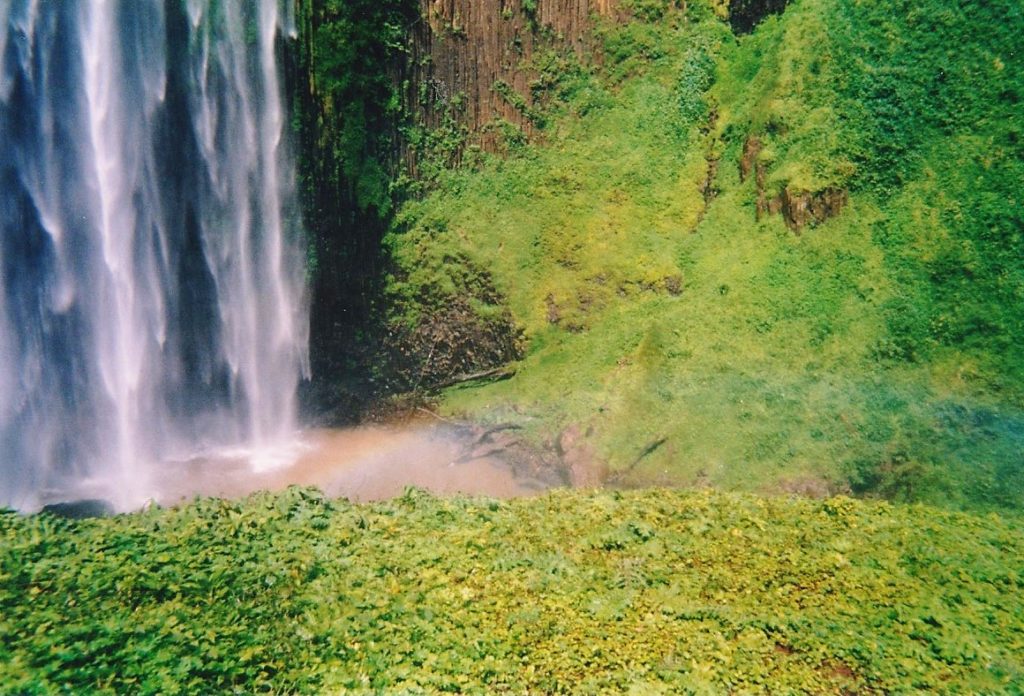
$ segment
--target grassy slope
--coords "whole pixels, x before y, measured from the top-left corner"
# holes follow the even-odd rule
[[[552,693],[841,693],[1012,693],[1024,688],[1024,529],[1019,518],[975,515],[838,498],[814,501],[704,492],[558,493],[522,501],[441,500],[413,491],[390,503],[361,506],[325,501],[314,491],[294,489],[278,496],[260,495],[238,503],[208,500],[178,509],[74,523],[0,513],[0,691],[7,693],[385,692]]]
[[[1023,53],[1014,48],[1024,21],[1019,4],[1008,0],[965,9],[951,0],[904,4],[801,0],[738,42],[702,3],[690,3],[690,14],[605,31],[607,65],[600,74],[563,76],[561,113],[548,128],[546,143],[469,171],[451,173],[428,199],[406,205],[389,241],[409,277],[391,288],[406,313],[412,298],[458,291],[464,281],[445,261],[461,253],[490,271],[530,342],[517,378],[485,388],[449,391],[446,407],[482,418],[526,422],[538,438],[553,438],[570,423],[594,432],[589,443],[626,482],[711,483],[728,489],[769,490],[821,479],[862,492],[960,507],[1017,508],[1024,500],[1024,318],[1024,225],[1018,182],[1024,180]],[[849,189],[852,201],[839,217],[794,236],[778,215],[755,221],[753,176],[741,183],[737,166],[748,134],[762,138],[769,196],[780,190]],[[715,198],[702,217],[706,157],[719,158]],[[664,445],[641,459],[645,447],[664,439]]]

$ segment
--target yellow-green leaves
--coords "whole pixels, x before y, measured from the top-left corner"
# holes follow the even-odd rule
[[[277,496],[259,495],[239,503],[205,500],[184,508],[75,523],[56,523],[47,517],[0,516],[0,685],[13,692],[258,692],[672,693],[1011,692],[1024,688],[1024,523],[1019,517],[975,516],[837,498],[819,501],[662,490],[626,493],[557,492],[522,501],[440,500],[415,490],[390,503],[362,506],[326,500],[313,490],[293,489]]]

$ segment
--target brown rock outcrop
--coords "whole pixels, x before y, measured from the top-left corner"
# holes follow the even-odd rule
[[[549,48],[559,51],[572,51],[582,58],[594,52],[589,37],[595,16],[611,17],[620,15],[620,0],[536,0],[535,9],[527,9],[521,0],[421,0],[422,19],[412,30],[410,54],[403,80],[408,85],[407,102],[417,122],[429,128],[440,127],[448,116],[453,116],[486,149],[492,149],[498,139],[495,133],[480,133],[485,126],[501,119],[521,128],[528,137],[536,132],[536,124],[530,119],[530,111],[543,96],[544,86],[538,79],[541,73],[530,63],[538,54]]]
[[[757,159],[763,148],[761,141],[757,136],[749,136],[744,144],[743,151],[739,165],[740,179],[743,183],[753,170],[757,163]]]
[[[758,159],[764,145],[757,136],[750,136],[745,142],[739,165],[740,181],[745,181],[753,171],[755,175],[757,192],[756,215],[758,220],[767,215],[781,213],[788,227],[798,234],[807,224],[818,224],[838,215],[849,199],[848,192],[842,188],[830,187],[817,192],[793,190],[786,186],[778,195],[769,198],[766,191],[767,179],[767,166]]]
[[[795,232],[799,233],[800,229],[810,223],[817,224],[836,216],[848,202],[848,193],[844,189],[828,188],[822,191],[814,192],[801,191],[795,192],[786,187],[779,195],[781,211],[788,226]]]

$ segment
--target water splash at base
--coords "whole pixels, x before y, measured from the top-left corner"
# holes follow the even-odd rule
[[[269,451],[294,438],[297,382],[308,363],[303,273],[304,248],[297,209],[278,61],[282,38],[294,33],[289,0],[218,1],[100,0],[81,2],[0,1],[0,453],[0,505],[32,510],[55,491],[93,490],[123,509],[146,497],[161,463],[212,447],[243,446]]]

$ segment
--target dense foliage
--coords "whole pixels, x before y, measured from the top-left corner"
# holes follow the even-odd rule
[[[569,426],[591,434],[587,442],[619,481],[706,484],[751,490],[838,490],[959,507],[1020,508],[1024,495],[1024,219],[1022,211],[1024,54],[1017,46],[1024,23],[1020,4],[1010,0],[968,5],[950,0],[897,3],[798,0],[739,39],[722,19],[723,2],[651,3],[652,16],[601,29],[603,66],[572,70],[560,78],[542,144],[520,148],[504,159],[449,173],[432,196],[403,206],[387,242],[401,268],[388,285],[395,312],[413,315],[434,287],[460,288],[459,257],[484,270],[526,333],[528,348],[515,379],[482,388],[449,391],[446,407],[482,419],[523,424],[538,441],[555,442]],[[829,214],[797,226],[786,204],[833,200]]]
[[[1024,689],[1024,529],[1019,518],[984,517],[836,498],[824,501],[759,498],[703,492],[559,493],[521,501],[439,500],[414,490],[390,503],[362,506],[324,499],[314,490],[292,489],[278,496],[259,495],[241,502],[203,501],[178,509],[80,522],[0,513],[0,689],[6,693],[439,693],[899,693],[1012,693]]]

